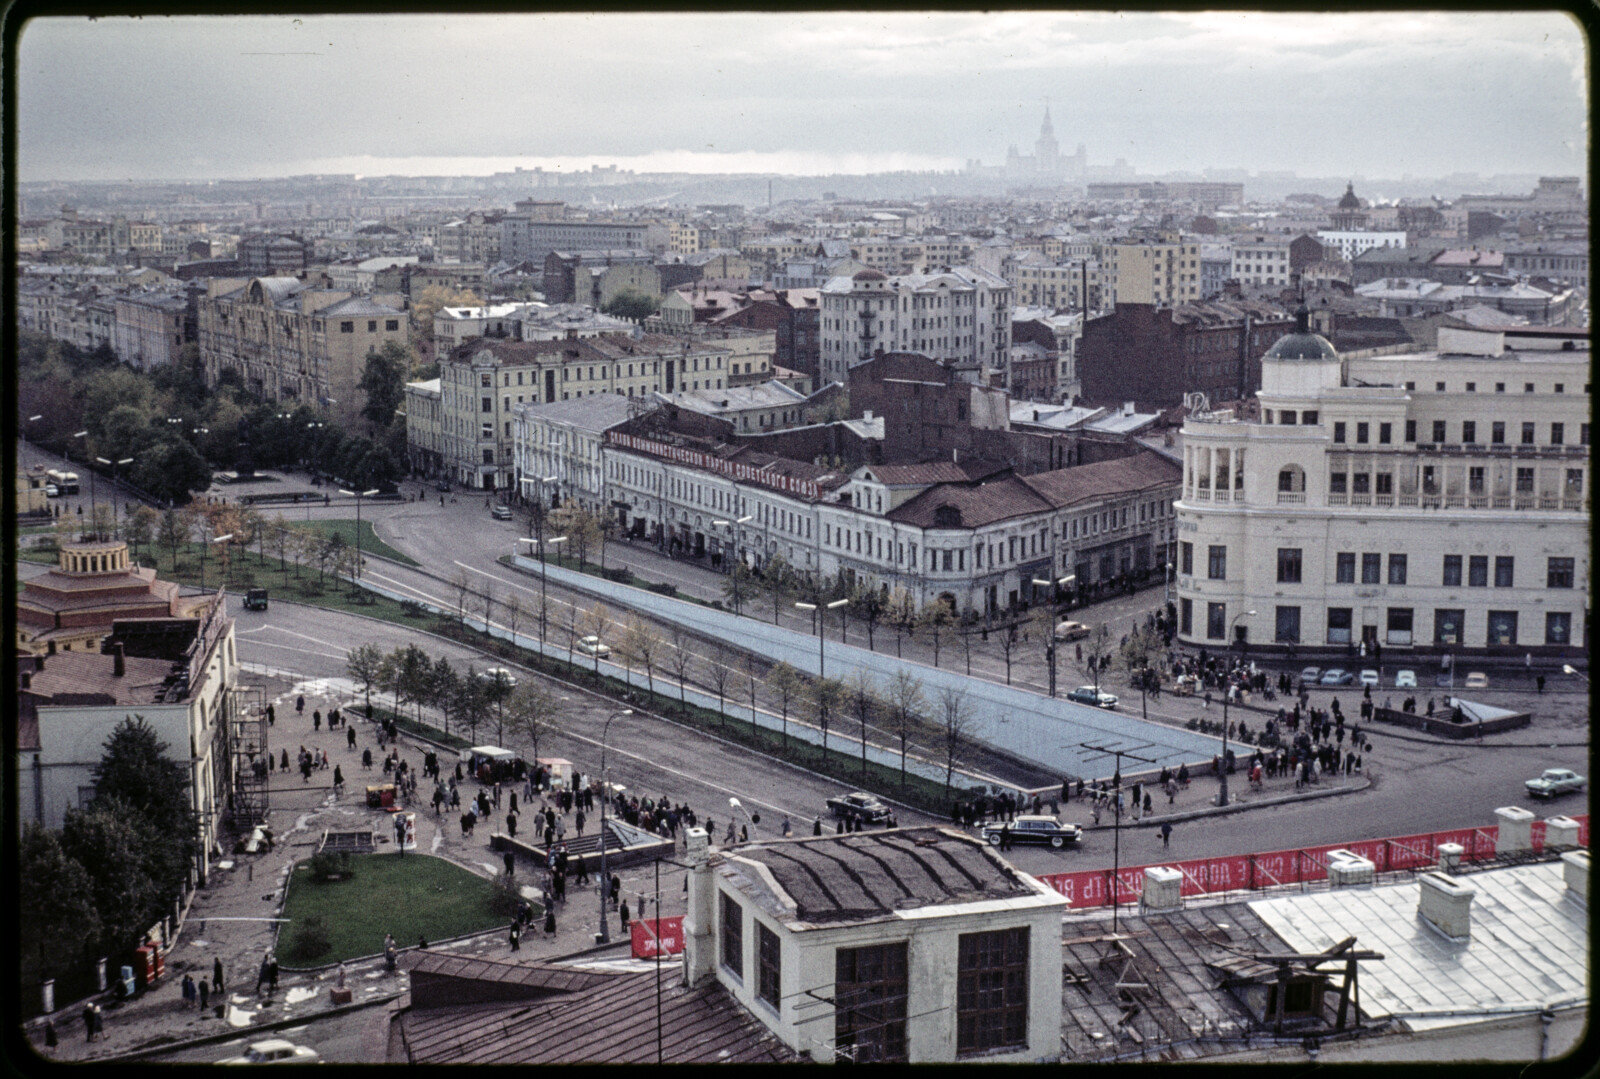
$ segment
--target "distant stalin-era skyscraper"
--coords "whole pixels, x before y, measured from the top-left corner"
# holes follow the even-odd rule
[[[1034,154],[1025,156],[1021,154],[1016,144],[1009,145],[1005,169],[1008,175],[1019,177],[1041,174],[1051,176],[1082,177],[1086,163],[1086,151],[1084,145],[1079,144],[1074,155],[1066,158],[1061,156],[1048,105],[1046,106],[1039,136],[1034,144]]]

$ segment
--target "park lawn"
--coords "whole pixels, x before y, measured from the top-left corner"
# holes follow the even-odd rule
[[[412,851],[401,855],[391,852],[354,856],[354,875],[342,881],[315,883],[307,861],[298,863],[292,875],[283,914],[289,921],[279,939],[276,955],[284,966],[320,965],[382,953],[385,933],[392,933],[400,947],[413,947],[424,936],[430,943],[469,933],[506,926],[510,919],[491,910],[492,883],[440,858]],[[294,944],[297,924],[311,914],[321,914],[328,926],[332,949],[320,956],[306,960],[295,955]]]
[[[363,553],[376,555],[393,560],[410,567],[419,567],[420,563],[389,546],[376,536],[370,520],[362,519],[360,523],[361,547]],[[356,521],[352,519],[336,519],[332,520],[317,520],[303,523],[294,522],[326,536],[338,533],[348,546],[354,547],[356,540]]]

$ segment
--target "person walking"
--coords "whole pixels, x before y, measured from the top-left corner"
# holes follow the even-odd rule
[[[85,1003],[82,1013],[82,1019],[86,1036],[86,1042],[94,1042],[94,1005],[92,1001]]]
[[[554,911],[554,906],[546,907],[543,925],[544,934],[548,937],[556,932],[556,921]],[[624,928],[627,922],[624,919]]]
[[[214,957],[213,974],[212,980],[214,991],[220,995],[224,990],[224,985],[223,966],[220,957]]]
[[[622,930],[625,932],[629,930],[630,922],[630,912],[627,900],[622,900],[620,907],[620,922]]]
[[[260,993],[262,985],[268,980],[268,975],[270,955],[270,951],[264,954],[261,962],[258,968],[258,976],[254,991],[256,994]]]
[[[512,851],[508,850],[503,854],[503,862],[505,869],[506,876],[510,877],[514,875],[515,865],[515,859]]]
[[[1161,836],[1164,848],[1169,847],[1170,836],[1172,832],[1172,823],[1164,821],[1159,829]]]
[[[314,710],[313,714],[314,730],[320,732],[322,717],[320,710]]]
[[[206,1011],[209,1005],[210,989],[208,982],[203,976],[198,984],[198,989],[200,1009],[203,1018]]]
[[[509,935],[509,947],[511,952],[515,953],[520,951],[520,927],[517,923],[513,922],[510,928]]]
[[[274,705],[269,703],[266,709],[266,713],[270,727],[275,725],[275,709]]]
[[[180,989],[183,1006],[185,1010],[193,1006],[197,998],[197,989],[192,976],[186,973],[181,983]]]
[[[352,751],[356,748],[357,740],[354,729],[347,727],[347,747]]]
[[[58,1046],[58,1035],[52,1019],[47,1018],[45,1026],[44,1037],[46,1049],[53,1053]]]

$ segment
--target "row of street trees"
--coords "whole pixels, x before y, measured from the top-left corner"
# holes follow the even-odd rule
[[[119,724],[104,744],[102,759],[92,772],[95,795],[87,807],[67,810],[60,830],[30,821],[23,829],[17,864],[23,1000],[32,999],[40,977],[61,978],[63,990],[75,994],[89,990],[89,966],[98,956],[117,960],[140,943],[144,932],[171,912],[191,880],[200,854],[199,818],[192,808],[186,767],[169,756],[167,747],[142,716],[134,715]]]

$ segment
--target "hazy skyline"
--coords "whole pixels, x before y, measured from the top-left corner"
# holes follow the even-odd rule
[[[1063,155],[1084,143],[1091,165],[1123,158],[1144,173],[1219,168],[1296,171],[1302,175],[1439,176],[1455,172],[1587,175],[1586,43],[1576,21],[1560,13],[1148,14],[1027,12],[823,14],[651,14],[40,19],[26,24],[17,47],[18,177],[23,180],[236,178],[310,173],[479,174],[521,166],[585,170],[591,163],[646,171],[819,173],[962,168],[969,157],[1000,165],[1010,143],[1031,154],[1047,98]]]

